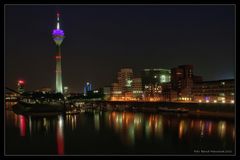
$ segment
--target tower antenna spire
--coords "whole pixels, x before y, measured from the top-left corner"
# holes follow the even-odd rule
[[[60,22],[59,17],[60,19],[60,14],[57,10],[57,29],[60,29]]]

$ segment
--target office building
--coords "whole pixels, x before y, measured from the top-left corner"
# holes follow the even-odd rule
[[[118,73],[118,78],[117,76],[118,84],[120,85],[122,93],[125,94],[129,94],[129,92],[132,92],[132,88],[133,70],[129,68],[125,68],[121,69]]]
[[[192,94],[195,102],[206,103],[235,103],[235,80],[233,79],[227,79],[223,80],[207,81],[198,82],[194,83],[193,89],[192,90]]]
[[[134,97],[137,101],[138,100],[142,99],[143,94],[142,87],[142,82],[141,78],[133,78],[132,85],[132,91],[133,99]]]
[[[171,69],[171,87],[172,93],[175,92],[173,95],[177,95],[175,96],[177,97],[171,96],[171,101],[192,101],[193,99],[192,93],[193,83],[196,82],[201,82],[202,80],[203,79],[199,76],[197,76],[193,75],[193,65],[181,65],[179,66]]]
[[[162,86],[166,86],[166,83],[169,83],[171,80],[171,71],[168,69],[144,69],[141,74],[142,81],[142,85],[144,92],[144,100],[149,101],[163,101],[164,99],[163,91],[164,87]]]
[[[88,95],[87,94],[87,92],[92,91],[92,84],[88,82],[84,85],[84,96]]]

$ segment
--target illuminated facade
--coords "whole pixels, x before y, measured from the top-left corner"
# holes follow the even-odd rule
[[[142,79],[143,85],[154,84],[158,84],[170,82],[171,78],[171,71],[168,69],[144,69],[142,72]]]
[[[87,82],[84,87],[84,94],[86,97],[87,93],[87,92],[92,91],[92,84],[88,82]]]
[[[129,68],[122,68],[118,73],[117,79],[117,83],[112,83],[112,89],[111,100],[137,100],[141,98],[142,96],[142,83],[141,78],[137,78],[133,76],[133,70]]]
[[[235,83],[234,79],[227,79],[225,80],[209,81],[205,81],[196,83],[195,82],[192,90],[192,94],[195,102],[206,103],[235,103],[235,97],[234,99],[235,91],[235,87],[234,83]]]
[[[65,36],[64,35],[64,31],[60,29],[60,23],[59,16],[60,16],[58,12],[57,15],[57,24],[56,29],[53,30],[52,35],[54,41],[57,47],[56,58],[56,93],[63,93],[62,79],[62,75],[61,60],[62,56],[61,58],[61,47],[60,47]]]
[[[123,68],[125,69],[121,69],[118,73],[118,78],[117,76],[118,82],[119,84],[123,93],[131,92],[132,87],[133,71],[132,69],[128,68]]]
[[[142,72],[141,77],[142,75],[142,85],[144,89],[144,98],[145,100],[156,101],[164,100],[163,90],[167,83],[169,83],[171,80],[171,71],[168,69],[144,69]]]

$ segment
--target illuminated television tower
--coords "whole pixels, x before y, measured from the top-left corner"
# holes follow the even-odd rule
[[[57,46],[56,59],[56,93],[63,93],[62,78],[61,60],[61,47],[60,47],[62,42],[64,38],[64,31],[60,29],[60,23],[59,18],[60,14],[58,12],[57,15],[57,24],[56,29],[54,29],[52,33],[53,39],[55,42]]]

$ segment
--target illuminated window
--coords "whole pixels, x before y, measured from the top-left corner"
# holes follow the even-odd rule
[[[161,83],[167,82],[166,77],[165,75],[161,75],[160,79]]]
[[[219,96],[225,96],[225,94],[224,93],[220,93]]]
[[[126,85],[127,87],[131,87],[132,84],[132,80],[128,79],[126,79]]]

